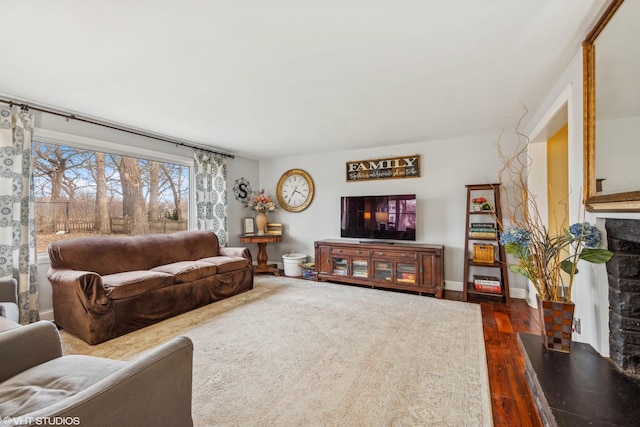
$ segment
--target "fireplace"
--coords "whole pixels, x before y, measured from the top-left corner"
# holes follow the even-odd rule
[[[518,333],[525,360],[525,372],[544,426],[580,426],[585,425],[618,426],[637,426],[640,418],[640,322],[640,220],[622,219],[606,219],[607,247],[615,254],[606,266],[609,284],[609,324],[610,358],[603,357],[588,344],[573,341],[570,354],[546,350],[539,335]]]
[[[632,374],[640,374],[640,220],[626,219],[606,219],[605,223],[608,249],[614,253],[613,257],[607,264],[607,269],[609,285],[609,328],[610,358],[622,371]]]

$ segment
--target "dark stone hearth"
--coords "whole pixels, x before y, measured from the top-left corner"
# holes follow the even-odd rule
[[[609,275],[608,281],[610,286],[614,289],[619,291],[628,292],[640,293],[640,280],[632,279],[621,279],[621,278]]]
[[[640,220],[622,219],[606,219],[605,227],[607,232],[608,237],[622,240],[630,242],[640,243]]]
[[[640,374],[640,372],[635,371],[639,365],[640,361],[640,356],[625,356],[619,353],[611,353],[610,358],[617,366],[625,372],[635,374]]]
[[[609,250],[617,252],[637,254],[640,254],[640,243],[632,242],[616,239],[609,237],[608,246],[609,246]]]
[[[621,278],[634,279],[640,279],[640,265],[638,261],[640,255],[636,254],[629,254],[613,251],[611,247],[607,248],[616,254],[608,263],[608,267],[615,270],[617,272],[617,276]]]
[[[626,331],[640,333],[640,319],[620,316],[620,315],[615,313],[611,313],[609,324],[610,328],[614,328],[626,330]]]
[[[609,299],[610,359],[626,372],[636,374],[640,373],[640,220],[618,219],[606,219],[605,224],[608,249],[615,253],[607,265],[609,285]]]
[[[525,373],[543,421],[543,425],[548,426],[580,427],[591,426],[611,427],[616,426],[638,426],[640,422],[640,378],[621,372],[610,360],[601,356],[589,345],[577,342],[572,343],[571,353],[562,353],[545,349],[540,336],[520,333],[518,337],[523,351],[525,362]]]
[[[625,334],[617,334],[613,336],[610,342],[610,357],[623,371],[634,374],[640,374],[640,333],[632,333],[627,331]]]
[[[636,320],[640,317],[640,293],[618,291],[612,288],[609,291],[609,300],[610,308],[614,313],[623,317],[629,317]],[[614,305],[617,309],[613,309]]]

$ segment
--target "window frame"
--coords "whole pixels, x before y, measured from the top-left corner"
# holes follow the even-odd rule
[[[196,219],[196,212],[193,206],[193,202],[195,195],[195,179],[194,175],[195,163],[193,156],[182,156],[144,148],[122,144],[116,142],[87,137],[55,131],[45,129],[35,128],[32,137],[32,142],[38,142],[68,146],[79,149],[104,152],[108,154],[113,154],[141,158],[147,160],[163,162],[168,162],[184,166],[189,168],[189,208],[188,219],[189,229],[193,229],[193,225]],[[47,252],[37,252],[38,259],[42,256],[49,260]]]

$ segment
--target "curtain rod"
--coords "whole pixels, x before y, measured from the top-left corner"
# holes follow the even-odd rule
[[[173,144],[207,152],[233,159],[234,155],[214,150],[175,139],[159,136],[125,127],[118,126],[108,123],[76,116],[76,115],[55,110],[41,106],[26,104],[28,103],[8,99],[0,98],[0,102],[7,104],[11,107],[17,106],[26,111],[33,110],[61,117],[71,120],[75,120],[94,125],[100,126],[135,135],[153,139]]]

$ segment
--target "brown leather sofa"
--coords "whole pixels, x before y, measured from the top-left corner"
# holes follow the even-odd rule
[[[208,231],[184,231],[172,234],[155,234],[120,237],[108,236],[69,239],[51,243],[49,247],[50,266],[48,277],[52,285],[55,323],[90,344],[97,344],[168,318],[254,288],[251,254],[247,248],[220,247],[216,234]]]

